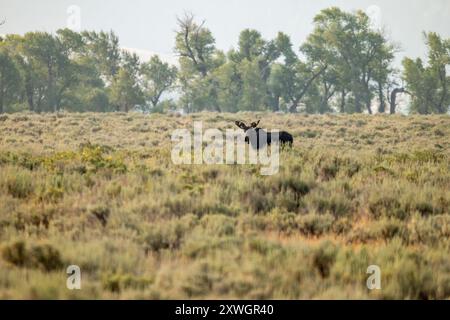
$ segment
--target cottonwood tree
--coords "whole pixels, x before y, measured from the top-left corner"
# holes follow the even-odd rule
[[[450,85],[450,79],[447,73],[450,63],[450,39],[443,39],[436,33],[431,32],[424,35],[428,50],[428,60],[426,65],[420,58],[413,60],[407,57],[403,61],[404,72],[403,77],[406,82],[406,87],[412,96],[411,111],[422,114],[437,113],[445,113],[449,111],[450,99],[449,89]]]
[[[141,88],[139,84],[139,78],[140,62],[138,56],[124,51],[123,54],[122,63],[117,74],[114,78],[110,89],[111,91],[111,101],[116,107],[117,112],[118,110],[127,112],[136,106],[144,103],[144,96]]]
[[[228,62],[221,65],[221,66],[214,70],[213,77],[217,86],[217,103],[221,111],[226,112],[236,112],[241,110],[240,102],[242,94],[242,76],[240,70],[240,64],[233,61],[228,60]]]
[[[364,105],[368,113],[372,113],[371,107],[374,90],[375,76],[379,75],[379,81],[382,85],[383,69],[387,68],[393,58],[393,48],[380,32],[370,28],[370,21],[367,15],[361,11],[354,13],[345,12],[336,7],[323,10],[314,18],[314,28],[305,45],[310,55],[310,60],[314,62],[318,53],[319,61],[323,59],[331,72],[338,72],[337,77],[332,77],[342,82],[336,86],[342,93],[348,90],[351,92],[354,101],[352,111],[361,113]]]
[[[103,79],[107,82],[106,86],[112,83],[120,68],[121,60],[121,51],[118,36],[113,31],[107,32],[91,32],[85,31],[87,32],[82,32],[82,36],[85,43],[85,55],[87,59],[90,59],[92,63],[96,65]]]
[[[246,29],[241,32],[239,39],[239,45],[237,50],[230,51],[229,58],[237,67],[237,73],[239,76],[235,78],[241,83],[239,87],[241,96],[239,103],[239,110],[261,110],[268,107],[274,111],[280,110],[280,101],[287,105],[287,111],[295,112],[298,105],[317,75],[320,71],[315,68],[308,68],[298,57],[293,50],[290,38],[284,33],[278,33],[276,38],[269,40],[263,39],[260,33],[256,30]]]
[[[177,69],[175,66],[171,66],[167,63],[162,62],[160,58],[156,55],[151,57],[149,62],[142,64],[141,69],[141,74],[143,78],[143,87],[145,98],[151,103],[153,108],[157,106],[160,101],[161,97],[165,92],[169,92],[173,87],[176,81],[177,77]]]
[[[394,114],[396,113],[397,101],[397,96],[400,94],[404,93],[411,94],[403,87],[397,87],[391,90],[388,97],[389,107],[389,112],[390,114]]]
[[[194,15],[186,13],[184,16],[177,19],[178,27],[175,38],[175,52],[179,57],[180,70],[179,71],[179,82],[182,93],[180,100],[181,105],[187,112],[202,110],[212,110],[221,111],[217,102],[218,94],[218,83],[211,73],[226,61],[223,53],[215,48],[215,40],[210,30],[204,26],[204,21],[199,24],[195,22]]]
[[[62,65],[63,58],[58,44],[54,37],[51,34],[43,32],[30,32],[25,34],[24,39],[24,52],[26,60],[31,62],[35,69],[44,71],[38,73],[39,81],[45,82],[45,91],[44,96],[45,102],[44,111],[56,111],[56,82],[60,79],[57,79],[61,73],[58,70]],[[35,110],[39,112],[43,111],[39,102],[38,106]]]
[[[194,15],[186,13],[183,17],[177,19],[178,25],[178,29],[176,33],[175,44],[175,51],[180,58],[180,63],[182,70],[188,70],[200,73],[202,77],[206,77],[208,73],[214,66],[215,40],[210,30],[204,27],[205,22],[204,21],[199,24],[196,23],[194,19]]]
[[[307,58],[307,64],[312,68],[323,71],[317,74],[316,78],[313,81],[311,88],[308,92],[308,98],[316,108],[307,108],[313,112],[324,113],[332,110],[329,102],[338,90],[342,91],[343,83],[345,83],[344,77],[349,76],[343,69],[336,56],[321,43],[322,39],[316,35],[311,35],[308,39],[308,41],[301,46],[301,51]]]
[[[391,64],[395,51],[382,32],[371,28],[367,15],[360,11],[351,13],[335,8],[321,10],[314,20],[314,28],[297,55],[288,36],[280,32],[274,39],[264,39],[257,30],[245,29],[240,33],[237,47],[225,53],[216,48],[213,35],[203,22],[196,22],[193,15],[187,14],[178,19],[178,27],[175,39],[175,51],[179,57],[179,70],[164,63],[156,56],[142,66],[137,56],[121,51],[118,37],[112,32],[74,32],[63,28],[52,34],[41,32],[31,32],[24,35],[7,35],[0,39],[2,48],[1,71],[4,76],[1,83],[3,105],[8,106],[8,110],[21,110],[27,107],[32,111],[57,111],[62,109],[76,111],[94,111],[129,110],[138,105],[151,104],[152,109],[161,104],[161,97],[176,84],[181,94],[177,104],[188,112],[206,110],[235,112],[242,110],[283,110],[294,112],[303,104],[307,113],[323,113],[336,110],[340,112],[372,112],[372,107],[378,102],[378,112],[386,112],[388,102],[391,113],[395,113],[397,96],[402,93],[410,93],[412,97],[411,111],[421,113],[447,113],[450,102],[448,84],[449,42],[432,33],[426,35],[429,52],[427,61],[405,59],[403,76],[406,88],[391,80],[396,78]]]
[[[297,108],[303,97],[307,94],[308,90],[316,78],[318,77],[326,70],[327,66],[316,69],[312,68],[305,63],[299,60],[293,62],[295,63],[282,65],[280,64],[276,65],[272,71],[272,73],[270,81],[272,90],[276,90],[287,104],[287,110],[290,112],[296,112]]]
[[[30,110],[38,112],[43,111],[57,111],[61,109],[65,95],[71,86],[77,83],[79,71],[77,67],[75,54],[80,48],[82,44],[80,35],[67,29],[57,31],[56,35],[44,32],[31,32],[27,33],[22,37],[16,37],[10,39],[14,44],[18,51],[18,63],[21,67],[24,80],[24,86]]]
[[[11,52],[14,52],[14,57],[20,73],[22,82],[20,86],[15,87],[16,94],[21,96],[23,101],[25,100],[29,110],[39,112],[42,110],[46,89],[46,84],[45,80],[46,74],[45,67],[33,59],[28,59],[25,49],[25,37],[18,35],[8,35],[3,43],[11,48]]]
[[[0,42],[0,113],[4,113],[4,107],[12,102],[17,99],[18,92],[16,89],[20,87],[21,79],[19,70],[11,54],[8,49],[4,43]]]

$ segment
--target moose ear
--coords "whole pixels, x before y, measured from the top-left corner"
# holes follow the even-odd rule
[[[259,119],[257,122],[253,122],[251,123],[251,127],[256,128],[258,125],[260,121]]]

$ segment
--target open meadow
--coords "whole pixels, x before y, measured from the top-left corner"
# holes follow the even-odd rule
[[[64,113],[46,114],[20,113],[0,115],[0,298],[65,299],[79,298],[210,299],[342,299],[449,299],[450,292],[450,117],[446,115],[411,116],[391,115],[320,115],[253,113],[197,113],[185,115],[118,113]],[[193,121],[203,121],[204,128],[235,129],[234,120],[252,121],[261,118],[261,128],[287,129],[294,137],[294,146],[281,151],[279,174],[262,176],[257,165],[174,165],[171,160],[171,131],[180,128],[192,129]],[[82,275],[82,290],[68,290],[66,286],[68,265],[79,265]],[[366,285],[367,267],[375,264],[381,269],[381,290],[369,290]]]

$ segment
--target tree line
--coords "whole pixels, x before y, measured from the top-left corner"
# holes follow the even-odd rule
[[[165,63],[156,54],[146,62],[141,61],[137,55],[121,49],[117,35],[113,32],[76,31],[61,29],[54,34],[43,32],[30,32],[23,35],[10,34],[0,38],[0,113],[27,110],[36,112],[79,111],[128,111],[134,109],[152,112],[182,109],[186,112],[208,110],[221,112],[254,111],[273,111],[319,113],[335,112],[346,113],[395,113],[399,94],[406,94],[411,97],[410,112],[424,114],[448,112],[450,103],[448,68],[450,64],[450,39],[443,39],[433,31],[424,35],[428,51],[427,60],[406,58],[402,62],[403,70],[396,70],[392,64],[397,49],[380,30],[372,29],[369,17],[363,11],[347,12],[334,7],[323,10],[314,17],[314,29],[297,51],[289,36],[280,31],[274,39],[264,39],[257,30],[245,29],[240,33],[237,47],[225,52],[216,48],[214,36],[203,22],[197,22],[191,13],[178,18],[174,50],[178,58],[178,67]],[[404,87],[399,85],[400,80],[405,83]]]

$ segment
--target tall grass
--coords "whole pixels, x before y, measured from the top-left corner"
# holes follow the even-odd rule
[[[330,298],[439,299],[450,298],[450,166],[450,120],[449,116],[279,115],[259,113],[220,114],[202,113],[185,116],[125,114],[28,114],[9,114],[0,125],[0,298],[234,298],[267,299]],[[281,152],[279,174],[261,177],[257,165],[176,166],[170,161],[170,131],[176,128],[192,129],[193,121],[203,121],[204,128],[232,128],[236,119],[247,121],[261,118],[261,127],[288,130],[294,135],[294,147]],[[66,266],[79,265],[82,272],[82,290],[71,291],[66,288]],[[382,272],[382,290],[370,290],[366,288],[367,266],[377,264]]]

